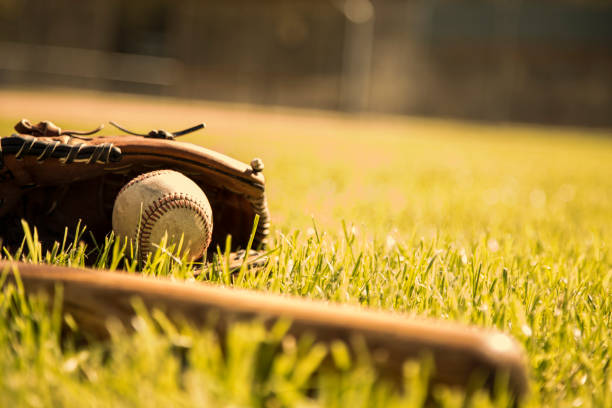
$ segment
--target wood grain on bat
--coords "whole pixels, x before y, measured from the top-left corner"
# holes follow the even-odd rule
[[[203,283],[186,283],[106,271],[17,263],[0,262],[0,269],[8,271],[10,281],[14,278],[17,267],[27,293],[43,292],[51,295],[59,282],[63,287],[63,310],[71,314],[85,332],[104,335],[109,317],[117,318],[128,325],[134,314],[132,301],[139,297],[147,307],[160,309],[175,321],[185,319],[196,325],[209,325],[211,313],[216,317],[215,328],[221,332],[233,321],[257,318],[269,323],[284,317],[292,322],[289,333],[298,337],[308,332],[321,341],[344,340],[350,347],[357,336],[363,340],[372,354],[387,356],[375,362],[381,375],[397,380],[401,379],[403,362],[430,354],[435,362],[432,382],[466,387],[475,374],[485,376],[492,387],[496,373],[507,375],[511,391],[518,396],[523,395],[527,388],[524,351],[512,338],[502,333],[457,325],[442,321],[414,319],[395,314],[266,293],[226,288]]]

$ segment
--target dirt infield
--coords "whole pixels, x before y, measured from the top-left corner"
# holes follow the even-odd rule
[[[379,135],[407,137],[469,137],[510,136],[515,140],[523,136],[566,136],[571,137],[588,135],[609,137],[612,133],[608,130],[569,128],[560,128],[498,123],[478,123],[454,120],[422,118],[376,114],[346,114],[328,111],[223,103],[160,97],[58,89],[26,90],[0,90],[0,122],[4,127],[24,117],[33,121],[46,120],[56,121],[59,126],[77,125],[86,128],[113,120],[127,127],[143,131],[158,128],[177,130],[201,122],[207,123],[206,134],[212,136],[258,137],[275,139],[302,138],[325,140],[332,136],[347,135],[351,138],[365,137],[370,138]],[[118,133],[108,125],[102,132],[107,134]]]
[[[184,100],[162,97],[147,97],[122,94],[100,93],[87,91],[55,90],[32,91],[28,90],[0,90],[0,118],[7,120],[11,118],[19,119],[23,117],[36,121],[45,119],[55,121],[61,126],[62,121],[87,127],[112,120],[129,127],[162,128],[183,128],[202,121],[207,123],[207,131],[213,134],[232,134],[236,136],[290,132],[294,135],[303,133],[332,132],[341,126],[343,130],[353,125],[362,129],[365,124],[353,116],[310,110],[296,110],[284,108],[263,108],[250,105],[213,103],[209,102]],[[369,116],[367,126],[380,125],[380,120],[373,121]]]

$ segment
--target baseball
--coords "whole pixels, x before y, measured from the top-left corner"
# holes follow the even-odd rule
[[[121,239],[127,238],[137,245],[141,259],[145,259],[149,253],[154,253],[166,235],[166,246],[177,245],[183,239],[180,256],[186,253],[189,260],[195,260],[205,255],[212,236],[212,211],[207,197],[196,183],[181,173],[171,170],[160,170],[142,174],[128,182],[119,192],[114,203],[112,218],[113,231]]]

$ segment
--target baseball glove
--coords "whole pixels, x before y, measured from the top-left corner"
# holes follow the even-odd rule
[[[182,173],[197,183],[207,196],[213,212],[213,234],[208,253],[209,259],[218,245],[224,249],[227,235],[231,235],[233,251],[247,246],[257,214],[259,218],[252,248],[261,246],[268,233],[269,217],[265,194],[265,186],[262,161],[256,158],[248,165],[219,153],[193,144],[176,141],[175,137],[200,129],[204,124],[172,134],[162,130],[152,131],[144,135],[137,135],[118,126],[120,130],[132,134],[121,136],[86,136],[94,133],[101,128],[88,132],[63,130],[50,122],[41,122],[35,125],[24,119],[15,126],[17,133],[0,139],[0,236],[5,246],[19,245],[23,238],[21,219],[36,227],[43,245],[62,239],[66,229],[73,232],[80,219],[97,242],[102,242],[112,229],[112,210],[115,199],[122,186],[138,175],[158,169],[172,169]]]

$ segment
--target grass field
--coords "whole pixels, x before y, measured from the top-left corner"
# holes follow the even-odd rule
[[[49,119],[64,127],[88,128],[112,119],[130,128],[145,130],[153,128],[179,129],[206,120],[208,130],[185,139],[249,162],[255,156],[263,158],[273,226],[270,248],[278,248],[264,274],[233,281],[223,275],[212,279],[235,286],[356,304],[414,315],[434,317],[501,329],[517,337],[528,354],[531,391],[524,406],[612,407],[612,255],[609,250],[612,233],[612,132],[377,116],[353,116],[316,112],[84,93],[0,91],[0,130],[7,136],[18,118]],[[47,406],[342,406],[421,405],[425,382],[419,365],[407,365],[405,390],[398,394],[377,381],[367,362],[355,361],[338,374],[311,375],[327,350],[317,343],[288,341],[255,325],[236,326],[226,339],[215,339],[211,333],[184,328],[156,329],[144,316],[134,336],[117,329],[111,343],[77,347],[59,338],[58,317],[43,311],[40,299],[23,300],[15,290],[5,289],[0,300],[0,405]],[[433,395],[444,406],[461,406],[461,393],[440,389]],[[48,261],[79,264],[83,258],[78,246]],[[260,356],[261,345],[280,342],[282,352],[275,356]],[[490,401],[483,396],[472,401],[475,406],[506,405],[504,398]],[[187,344],[187,369],[175,351],[178,344]],[[264,375],[256,370],[264,357],[274,369]],[[219,341],[227,343],[228,354],[221,356]],[[151,265],[148,274],[169,269]],[[21,256],[32,259],[40,256],[27,251]],[[182,277],[185,272],[176,267],[170,272]]]

